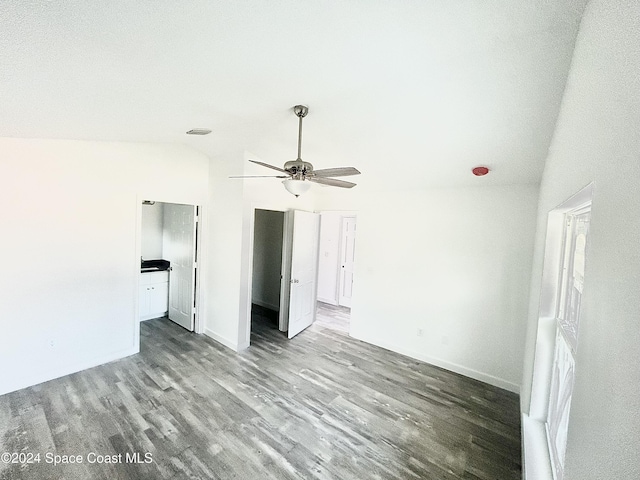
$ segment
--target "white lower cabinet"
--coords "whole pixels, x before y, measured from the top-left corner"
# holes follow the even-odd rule
[[[160,271],[156,272],[141,273],[140,288],[140,321],[161,317],[167,314],[168,310],[169,278],[169,271]]]

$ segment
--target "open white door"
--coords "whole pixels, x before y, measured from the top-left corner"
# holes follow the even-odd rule
[[[295,210],[292,215],[293,223],[291,242],[291,267],[288,316],[288,337],[292,338],[314,322],[316,309],[318,255],[320,218],[319,214]]]
[[[193,331],[195,322],[194,313],[195,273],[196,207],[192,205],[165,204],[164,221],[163,255],[170,263],[169,294],[169,319],[188,330]]]
[[[339,305],[351,308],[351,303],[353,283],[355,248],[356,224],[356,217],[344,217],[342,220],[342,235],[341,258],[341,264],[339,286]]]

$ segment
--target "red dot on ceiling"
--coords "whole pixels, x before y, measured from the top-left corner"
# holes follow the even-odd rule
[[[472,169],[472,173],[477,176],[483,176],[489,173],[489,168],[483,166],[479,166]]]

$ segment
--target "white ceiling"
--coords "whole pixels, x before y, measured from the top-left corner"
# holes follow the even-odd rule
[[[565,85],[580,16],[586,0],[468,0],[312,1],[290,0],[172,1],[1,0],[0,7],[0,136],[187,143],[209,155],[237,157],[246,149],[268,163],[279,165],[296,157],[297,120],[290,108],[297,103],[308,104],[311,112],[304,122],[303,158],[319,168],[354,165],[364,173],[358,181],[373,187],[391,181],[390,173],[408,186],[538,183]],[[494,171],[482,180],[471,176],[470,169],[480,163],[490,166]],[[183,133],[194,127],[213,129],[208,137],[188,137]],[[270,174],[252,165],[247,172]]]

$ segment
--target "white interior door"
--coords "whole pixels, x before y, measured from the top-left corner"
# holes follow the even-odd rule
[[[288,337],[292,338],[314,322],[316,309],[318,255],[320,218],[318,214],[295,210],[293,214],[293,225],[291,241],[291,259],[288,326]]]
[[[354,263],[355,251],[356,223],[356,217],[344,217],[342,220],[342,234],[341,257],[339,289],[339,305],[349,307],[351,307],[352,292],[353,286]]]
[[[169,293],[169,319],[188,330],[193,331],[195,322],[194,307],[195,279],[196,217],[195,206],[189,205],[166,204],[164,212],[163,256],[170,262]]]

